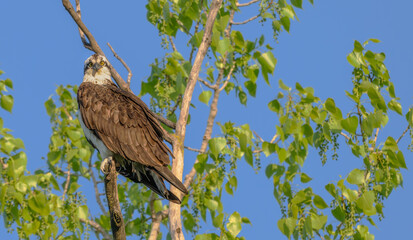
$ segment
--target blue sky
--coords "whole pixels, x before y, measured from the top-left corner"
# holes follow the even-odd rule
[[[315,88],[315,94],[324,100],[333,96],[337,105],[348,111],[351,107],[343,91],[351,89],[351,66],[347,63],[346,56],[352,49],[354,40],[364,41],[370,38],[381,39],[381,43],[370,46],[372,50],[386,52],[386,64],[396,88],[396,95],[401,98],[404,114],[412,103],[412,84],[413,46],[411,42],[413,35],[411,12],[413,1],[354,0],[338,1],[316,0],[313,6],[305,2],[303,10],[297,10],[300,21],[292,21],[290,33],[282,32],[273,51],[278,63],[269,88],[260,78],[255,100],[249,98],[247,108],[237,103],[232,96],[223,96],[220,102],[217,120],[223,122],[231,120],[239,124],[249,123],[264,139],[270,139],[275,132],[276,116],[267,109],[267,103],[273,99],[279,90],[277,86],[278,78],[292,86],[297,82]],[[12,115],[1,113],[5,121],[5,126],[14,130],[14,135],[24,140],[29,160],[29,170],[47,166],[42,158],[47,154],[49,138],[51,133],[49,121],[43,104],[59,84],[80,84],[82,78],[83,62],[91,53],[82,46],[74,23],[59,1],[1,1],[0,6],[0,69],[6,72],[2,77],[13,79],[15,104]],[[137,93],[142,80],[150,75],[150,63],[164,55],[156,29],[146,21],[145,1],[82,1],[82,14],[84,21],[108,56],[112,56],[105,43],[110,42],[117,52],[130,66],[134,75],[132,88]],[[263,172],[257,174],[243,162],[238,169],[238,189],[234,197],[230,196],[224,198],[225,212],[239,211],[242,216],[249,217],[253,225],[244,227],[241,234],[249,239],[283,238],[276,225],[280,212],[272,193],[272,182],[266,178]],[[410,235],[412,210],[411,201],[413,194],[413,176],[410,170],[403,170],[404,188],[399,188],[385,201],[384,220],[378,223],[378,228],[368,227],[377,239],[404,239]],[[330,181],[337,181],[352,169],[361,166],[360,160],[353,157],[344,144],[340,144],[343,148],[338,162],[329,161],[323,168],[316,153],[310,154],[303,170],[314,178],[313,183],[320,185],[318,194],[323,195],[323,186]],[[192,123],[201,122],[199,126],[190,124],[185,144],[192,147],[200,147],[208,107],[199,104],[192,117]],[[397,138],[405,128],[405,122],[401,116],[390,114],[390,124],[380,133],[379,141],[390,135]],[[270,29],[255,22],[250,25],[234,29],[243,31],[244,36],[255,36],[265,32],[267,41],[271,39]],[[408,137],[401,142],[407,165],[411,169],[412,154],[407,152]],[[194,154],[187,154],[184,174],[188,172],[194,160]],[[176,41],[177,49],[187,56],[186,41]],[[248,11],[235,18],[241,21],[253,15],[255,11]],[[122,75],[126,76],[125,70],[112,57],[111,60]],[[275,157],[261,160],[263,166],[276,161]],[[214,231],[208,224],[200,232]],[[197,85],[194,100],[200,92],[200,85]],[[89,204],[93,204],[94,196],[90,195]],[[215,127],[214,137],[220,133]],[[0,234],[6,231],[0,226]],[[18,237],[11,235],[11,239]]]

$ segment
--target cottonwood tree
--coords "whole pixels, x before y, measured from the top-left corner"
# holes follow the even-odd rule
[[[196,239],[244,239],[240,235],[243,225],[251,221],[237,212],[227,213],[221,199],[224,194],[233,195],[237,188],[237,165],[242,159],[261,174],[265,174],[274,185],[274,196],[283,217],[274,223],[286,237],[297,239],[334,239],[339,238],[374,239],[366,224],[374,225],[382,218],[385,201],[395,188],[402,185],[401,168],[406,168],[402,150],[398,145],[413,123],[412,110],[406,111],[406,131],[399,136],[386,136],[384,142],[378,142],[379,131],[389,123],[389,111],[404,114],[384,62],[385,54],[369,51],[366,44],[379,42],[372,38],[363,43],[354,41],[354,50],[346,57],[353,68],[353,88],[345,92],[354,110],[344,114],[332,97],[322,101],[311,87],[303,87],[298,83],[293,87],[287,86],[280,80],[278,84],[281,90],[263,109],[277,113],[276,131],[272,139],[263,139],[247,124],[237,126],[233,122],[217,123],[218,103],[222,93],[238,98],[240,104],[247,105],[247,99],[256,96],[259,75],[268,84],[275,84],[272,77],[277,61],[271,50],[276,47],[274,39],[266,40],[262,37],[251,39],[236,28],[255,20],[271,25],[275,40],[280,33],[289,30],[291,21],[296,17],[294,9],[302,7],[302,0],[255,0],[245,3],[219,0],[207,1],[182,1],[150,0],[147,4],[147,19],[158,29],[166,55],[152,63],[150,76],[142,82],[140,96],[149,95],[151,107],[164,127],[174,154],[172,172],[183,181],[190,193],[185,197],[172,187],[173,192],[183,198],[182,205],[164,202],[143,186],[118,179],[115,171],[104,177],[99,170],[101,158],[86,141],[77,119],[76,86],[58,86],[55,97],[47,99],[45,106],[51,120],[52,134],[46,159],[48,167],[31,172],[26,167],[27,159],[22,141],[13,137],[0,121],[0,212],[9,231],[16,231],[20,238],[27,239],[34,235],[42,239],[85,239],[93,232],[97,238],[110,239],[124,239],[128,236],[151,239],[184,239],[184,232]],[[350,151],[361,162],[342,179],[333,179],[324,187],[331,197],[326,198],[311,185],[312,177],[301,170],[310,150],[318,151],[322,162],[337,159],[338,141],[346,143],[343,149]],[[78,26],[82,42],[87,49],[105,56],[96,40],[81,19],[80,3],[76,0],[76,10],[68,0],[62,0],[63,5]],[[206,128],[198,150],[184,145],[188,123]],[[0,81],[1,107],[9,112],[12,108],[14,98],[4,92],[13,85],[10,79]],[[120,88],[130,91],[131,71],[109,44],[112,54],[127,68],[129,73],[126,81],[111,67],[112,76]],[[209,114],[205,122],[190,122],[190,114],[196,112],[190,105],[208,104]],[[183,176],[184,151],[195,151],[197,156],[191,170]],[[174,44],[177,35],[189,43],[189,54],[185,57]],[[233,20],[245,8],[255,8],[258,14],[240,22]],[[201,227],[207,220],[208,215],[216,231],[205,234]],[[205,90],[194,101],[193,94],[198,81]],[[95,191],[95,199],[86,199],[83,191]],[[213,125],[218,124],[221,132],[212,135]],[[159,231],[162,224],[170,227],[168,233]],[[277,162],[266,160],[275,155]],[[91,206],[97,204],[98,210],[92,211]],[[265,164],[265,171],[258,168]],[[105,181],[104,193],[101,185]],[[105,192],[109,201],[104,200]]]

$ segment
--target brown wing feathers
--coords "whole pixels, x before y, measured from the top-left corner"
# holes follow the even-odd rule
[[[188,192],[181,182],[172,173],[166,166],[170,163],[169,154],[173,155],[163,141],[163,131],[152,112],[146,106],[143,101],[131,93],[121,90],[115,84],[103,86],[91,83],[82,83],[79,88],[78,93],[79,108],[86,127],[94,131],[103,142],[108,149],[128,160],[142,164],[157,172],[160,176],[185,193]],[[146,180],[148,184],[155,183],[148,180]]]

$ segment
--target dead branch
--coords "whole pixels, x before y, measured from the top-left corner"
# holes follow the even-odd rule
[[[107,212],[100,198],[101,195],[103,195],[99,193],[98,187],[98,183],[94,174],[92,166],[92,156],[89,160],[88,169],[92,179],[94,187],[95,193],[95,197],[98,204],[103,214],[107,215]]]
[[[239,7],[243,7],[248,6],[261,0],[252,0],[252,1],[245,3],[239,3],[237,2],[236,6]]]
[[[101,225],[94,221],[87,219],[80,218],[79,220],[82,222],[87,224],[93,228],[99,233],[102,235],[105,240],[111,240],[112,238],[103,228]]]
[[[113,239],[118,240],[125,240],[126,238],[125,227],[123,218],[121,210],[118,196],[117,181],[117,173],[116,169],[115,164],[111,157],[110,158],[107,165],[107,169],[104,170],[107,172],[104,179],[105,185],[105,190],[107,198],[109,209]]]
[[[109,43],[107,43],[107,44],[111,50],[115,57],[116,58],[121,62],[128,72],[127,83],[128,84],[128,88],[130,88],[130,84],[132,75],[133,75],[130,69],[124,60],[118,56],[118,55]]]
[[[183,97],[181,111],[176,127],[176,137],[173,142],[173,149],[175,158],[173,162],[172,169],[173,174],[179,179],[182,179],[184,161],[184,141],[186,133],[186,128],[191,100],[196,83],[198,79],[200,70],[204,59],[212,41],[211,35],[213,26],[216,18],[217,13],[221,6],[223,0],[214,0],[211,4],[208,16],[206,21],[203,38],[195,58],[193,66],[191,70],[185,91]],[[184,239],[181,220],[181,209],[180,205],[171,202],[169,209],[170,233],[172,240]],[[171,186],[171,191],[178,196],[182,196],[181,192],[177,189]]]

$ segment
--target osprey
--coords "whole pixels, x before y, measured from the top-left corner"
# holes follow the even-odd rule
[[[78,90],[77,97],[80,113],[79,121],[87,139],[99,152],[103,159],[101,170],[105,173],[106,166],[110,158],[114,160],[117,172],[135,182],[142,183],[167,200],[180,204],[180,199],[166,188],[164,181],[165,180],[187,195],[187,190],[180,180],[178,180],[168,168],[170,162],[169,155],[174,156],[164,142],[164,132],[154,115],[142,100],[133,94],[117,87],[112,81],[107,59],[103,56],[94,54],[85,61],[83,81]]]

